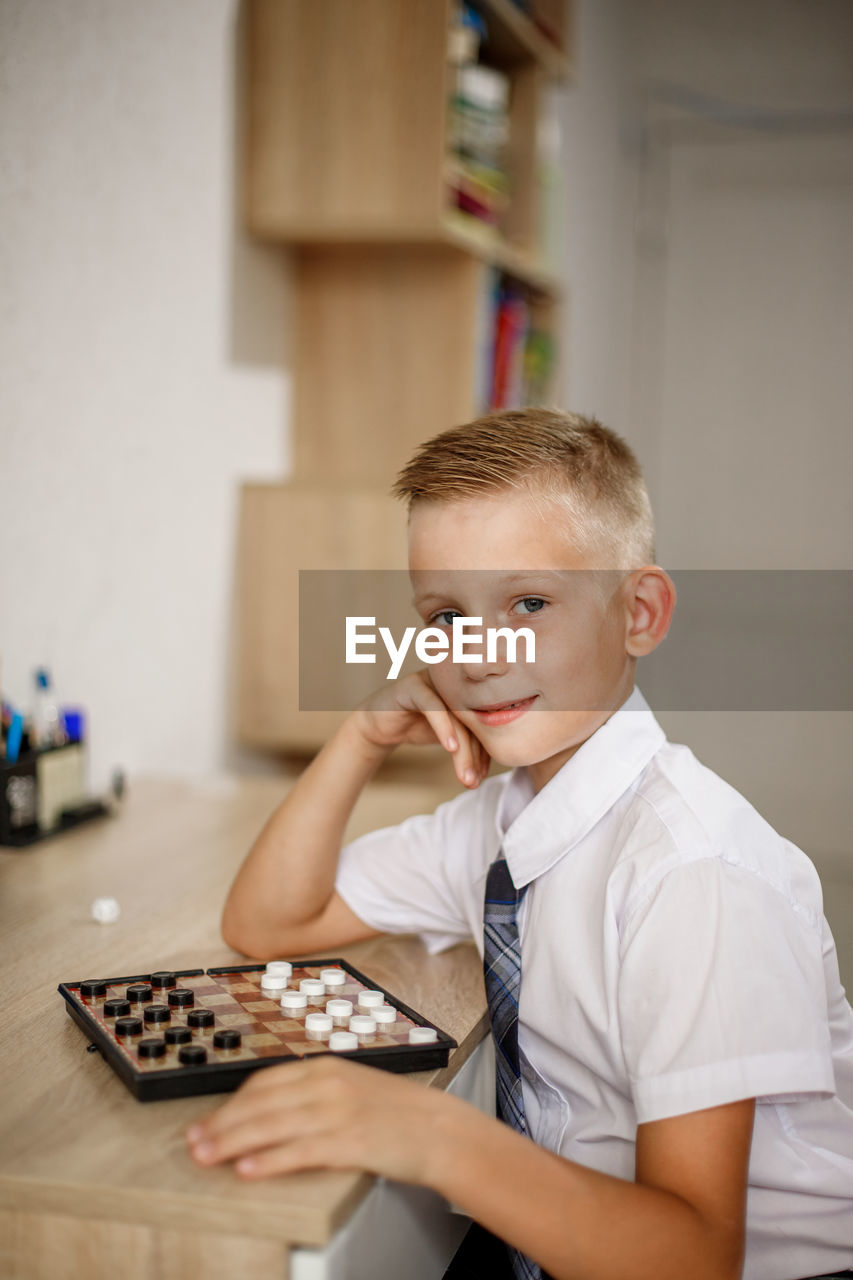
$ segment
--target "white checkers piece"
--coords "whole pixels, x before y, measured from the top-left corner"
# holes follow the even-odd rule
[[[382,1005],[385,1003],[385,996],[383,992],[375,990],[366,990],[359,993],[358,1000],[358,1005],[360,1010],[366,1012]]]
[[[409,1044],[424,1044],[433,1043],[438,1040],[438,1033],[433,1027],[415,1026],[409,1030]]]
[[[334,1031],[329,1038],[329,1049],[336,1052],[348,1051],[357,1049],[359,1045],[358,1036],[353,1032],[345,1031]]]
[[[347,1027],[350,1018],[353,1014],[353,1005],[351,1001],[344,999],[329,999],[326,1004],[326,1013],[332,1017],[333,1021],[336,1026]]]
[[[292,1017],[298,1017],[305,1014],[308,1002],[307,996],[301,992],[287,990],[282,993],[280,1004],[283,1011],[287,1013]]]
[[[276,994],[287,989],[288,985],[288,977],[282,974],[268,973],[264,973],[261,977],[261,988],[262,992],[270,994]]]
[[[326,1013],[316,1012],[306,1014],[305,1023],[306,1034],[309,1038],[319,1040],[328,1039],[333,1030],[333,1018]]]
[[[370,1016],[374,1019],[379,1027],[392,1025],[396,1021],[397,1013],[396,1009],[392,1005],[384,1004],[371,1010]]]
[[[321,1003],[326,994],[326,990],[324,982],[318,979],[309,978],[301,979],[299,988],[301,993],[305,995],[310,1003],[317,1004]]]
[[[324,984],[328,993],[330,993],[346,984],[348,976],[345,971],[337,967],[321,969],[320,979]]]
[[[361,1041],[372,1039],[375,1035],[377,1027],[376,1021],[372,1017],[365,1015],[354,1015],[350,1020],[349,1029],[357,1035]]]
[[[266,964],[265,976],[283,976],[289,980],[292,975],[292,963],[285,961],[271,961]]]
[[[120,906],[116,898],[106,897],[98,897],[91,903],[90,912],[93,920],[101,924],[109,924],[114,923],[119,919],[121,912]]]

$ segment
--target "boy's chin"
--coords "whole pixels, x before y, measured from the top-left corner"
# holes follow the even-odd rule
[[[529,713],[520,720],[501,726],[483,726],[465,717],[463,721],[471,734],[480,742],[494,764],[507,768],[521,767],[541,761],[551,754],[550,745],[542,742],[540,732],[541,722],[530,719],[533,713]]]
[[[512,741],[510,735],[506,735],[502,742],[499,734],[477,735],[484,748],[488,753],[492,764],[500,768],[515,768],[524,767],[538,762],[550,753],[538,751],[530,744],[518,740]]]

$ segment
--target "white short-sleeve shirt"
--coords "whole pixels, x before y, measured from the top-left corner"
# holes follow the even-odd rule
[[[749,1174],[745,1280],[785,1280],[853,1266],[853,1015],[840,982],[835,947],[823,914],[820,882],[808,857],[775,832],[747,801],[681,746],[670,744],[638,690],[536,795],[523,768],[497,777],[436,810],[358,839],[342,851],[336,888],[359,918],[380,931],[421,933],[432,951],[472,937],[481,949],[486,871],[502,848],[516,887],[528,885],[519,920],[523,953],[518,1036],[529,1134],[541,1145],[598,1171],[633,1179],[636,1125],[750,1097],[758,1099]]]

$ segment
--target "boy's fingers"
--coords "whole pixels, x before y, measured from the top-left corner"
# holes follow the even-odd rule
[[[231,1125],[224,1129],[210,1131],[199,1141],[190,1144],[191,1154],[197,1162],[205,1164],[214,1164],[266,1146],[277,1137],[280,1139],[285,1135],[273,1133],[273,1115],[260,1112],[253,1117]]]
[[[348,1158],[341,1142],[332,1135],[325,1134],[301,1137],[285,1144],[273,1146],[238,1160],[234,1167],[242,1178],[257,1179],[317,1168],[353,1168],[358,1167],[356,1158]]]
[[[252,1125],[258,1116],[265,1117],[274,1110],[285,1114],[313,1108],[332,1107],[340,1108],[350,1099],[362,1096],[366,1087],[374,1083],[371,1070],[358,1064],[324,1057],[318,1059],[282,1065],[257,1071],[220,1107],[190,1127],[185,1137],[193,1148],[204,1142],[215,1142],[230,1131],[244,1125]]]
[[[279,1100],[271,1100],[269,1104],[242,1115],[226,1128],[206,1134],[202,1140],[191,1145],[192,1156],[200,1163],[211,1164],[234,1159],[250,1152],[254,1153],[308,1134],[324,1131],[332,1126],[333,1109],[326,1105],[304,1101],[299,1105],[284,1107]]]
[[[244,1122],[256,1114],[266,1112],[272,1104],[287,1108],[299,1106],[307,1100],[306,1077],[298,1073],[298,1064],[258,1071],[246,1081],[236,1093],[217,1109],[191,1126],[186,1135],[191,1144],[216,1138],[231,1128]],[[263,1078],[276,1076],[281,1070],[295,1075],[290,1079],[279,1076],[277,1080]]]
[[[461,783],[469,787],[476,787],[481,779],[482,767],[481,757],[482,749],[478,739],[459,721],[440,699],[435,694],[437,703],[441,710],[435,713],[441,717],[441,723],[450,726],[446,740],[437,729],[429,712],[424,711],[438,739],[450,752],[454,758],[454,769]]]
[[[470,736],[467,731],[459,722],[452,721],[457,727],[451,731],[456,746],[447,748],[453,757],[454,769],[460,782],[467,786],[475,786],[477,781],[477,771]],[[451,721],[450,713],[446,713]]]
[[[478,755],[477,765],[480,780],[482,780],[487,776],[491,762],[489,755],[481,743],[477,739]]]
[[[483,749],[478,739],[468,730],[463,728],[460,734],[462,742],[458,756],[455,761],[457,775],[464,784],[472,788],[478,786],[483,776]]]
[[[429,723],[439,743],[452,754],[461,747],[459,726],[444,702],[430,687],[422,683],[416,702],[417,708]]]
[[[425,718],[437,740],[454,757],[454,768],[459,781],[471,788],[478,786],[484,775],[483,752],[480,742],[456,717],[431,684],[428,673],[420,672],[417,679],[407,690],[407,697],[411,697],[411,709],[417,711]]]

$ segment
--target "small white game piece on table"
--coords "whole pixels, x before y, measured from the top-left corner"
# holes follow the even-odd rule
[[[120,917],[120,906],[117,900],[111,897],[99,897],[92,902],[90,910],[92,918],[99,923],[104,924],[114,923]]]
[[[321,969],[320,980],[325,984],[326,990],[330,993],[335,989],[345,985],[347,981],[347,976],[346,972],[338,967]]]
[[[320,1004],[326,993],[325,985],[320,979],[305,978],[300,981],[299,990],[305,995],[311,1004]]]
[[[358,1036],[350,1031],[334,1031],[329,1038],[329,1049],[336,1052],[355,1050],[359,1045]]]
[[[306,995],[301,992],[287,990],[283,992],[280,1003],[282,1009],[292,1017],[298,1017],[305,1013],[308,1001]]]
[[[289,980],[292,975],[292,964],[286,961],[269,961],[266,966],[265,975],[272,975],[283,976]]]
[[[396,1009],[392,1006],[384,1003],[383,1005],[373,1008],[370,1015],[376,1021],[378,1026],[387,1026],[392,1024],[396,1021],[397,1013]]]
[[[438,1037],[438,1033],[433,1027],[415,1026],[409,1030],[409,1044],[424,1044],[437,1042]]]
[[[372,1039],[376,1032],[377,1025],[375,1020],[371,1017],[364,1015],[354,1015],[350,1020],[349,1026],[350,1030],[356,1034],[361,1041]]]
[[[331,999],[326,1002],[325,1010],[331,1016],[335,1025],[346,1027],[350,1018],[353,1014],[353,1005],[351,1001],[344,999]]]
[[[358,1005],[360,1010],[365,1011],[371,1010],[385,1003],[385,996],[383,992],[375,990],[366,990],[359,993],[358,1000]]]
[[[262,993],[277,994],[287,989],[288,985],[288,977],[282,974],[276,974],[264,973],[261,978],[261,987]]]
[[[305,1020],[305,1028],[307,1036],[312,1039],[327,1039],[333,1031],[333,1019],[329,1014],[320,1012],[307,1013]]]

